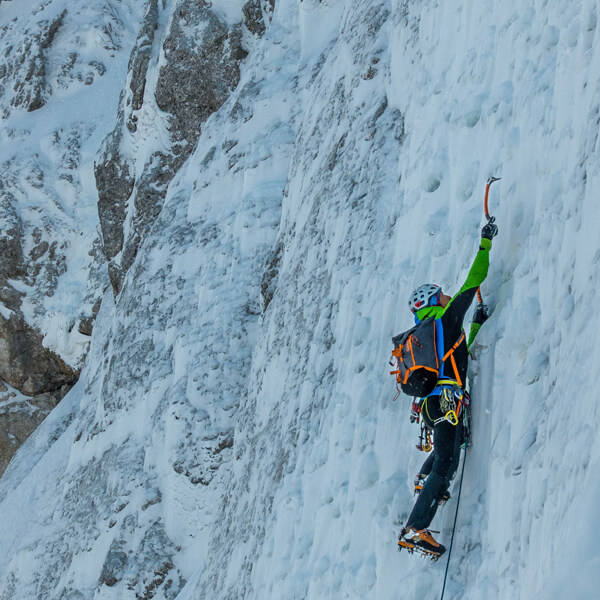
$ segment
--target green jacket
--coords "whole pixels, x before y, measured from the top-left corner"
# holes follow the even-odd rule
[[[444,331],[444,353],[452,347],[462,334],[464,317],[474,298],[479,287],[486,278],[489,267],[489,255],[492,245],[492,241],[482,237],[479,249],[466,279],[459,291],[453,296],[446,307],[436,306],[422,308],[415,314],[420,321],[430,317],[441,319]],[[460,377],[463,382],[465,381],[468,358],[467,349],[472,343],[481,325],[472,323],[467,344],[462,344],[455,350],[455,359],[457,363]]]

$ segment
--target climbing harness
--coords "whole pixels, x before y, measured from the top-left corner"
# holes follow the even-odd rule
[[[449,381],[440,382],[441,392],[439,401],[441,410],[444,414],[444,416],[433,421],[435,425],[443,421],[448,421],[454,426],[458,425],[458,420],[463,403],[464,396],[464,392],[457,382]]]
[[[469,394],[462,389],[457,380],[439,380],[437,385],[431,395],[439,396],[439,400],[440,408],[443,414],[440,418],[433,419],[429,413],[429,409],[427,403],[429,396],[424,398],[420,408],[425,412],[429,422],[433,422],[434,426],[444,421],[448,421],[454,426],[458,425],[460,415],[463,411],[463,407],[467,406],[469,402]]]

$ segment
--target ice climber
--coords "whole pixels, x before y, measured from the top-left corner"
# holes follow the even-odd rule
[[[444,294],[438,285],[428,284],[419,287],[410,295],[409,306],[417,324],[430,317],[441,319],[443,340],[443,356],[455,345],[454,350],[443,363],[435,389],[428,395],[413,405],[413,419],[419,411],[425,427],[433,431],[433,452],[423,464],[415,481],[416,502],[400,537],[399,545],[422,550],[427,554],[442,555],[446,548],[435,540],[428,528],[434,517],[438,506],[449,498],[449,485],[457,470],[463,438],[463,419],[448,418],[450,407],[462,406],[468,404],[468,396],[465,391],[468,363],[468,349],[487,316],[487,309],[480,303],[475,310],[468,340],[464,339],[463,320],[480,286],[487,276],[489,265],[489,253],[492,246],[492,239],[499,231],[493,220],[482,228],[480,246],[465,283],[453,297]]]

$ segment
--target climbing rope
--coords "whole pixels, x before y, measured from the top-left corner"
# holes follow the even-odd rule
[[[452,533],[451,540],[448,552],[448,558],[445,571],[443,586],[441,595],[440,600],[443,600],[451,555],[455,533],[456,527],[461,494],[465,468],[468,444],[469,440],[466,440],[465,445],[465,450],[462,470],[458,493],[456,509],[453,528]]]
[[[440,600],[443,600],[445,590],[451,555],[455,533],[461,494],[465,468],[469,439],[466,439],[464,447],[465,451],[460,481],[455,515],[452,533],[451,540],[448,552],[448,557],[445,572],[443,586]],[[487,180],[484,201],[484,213],[488,222],[492,222],[496,219],[489,214],[488,203],[490,186],[495,182],[501,179],[496,177],[491,177]],[[478,303],[483,304],[483,299],[479,288],[478,287],[477,292]]]

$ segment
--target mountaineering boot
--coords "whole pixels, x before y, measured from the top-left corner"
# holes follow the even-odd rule
[[[416,546],[433,554],[440,556],[446,551],[445,547],[436,541],[433,537],[430,531],[426,529],[421,529],[423,530],[414,531],[414,536],[410,539]]]
[[[416,530],[412,527],[407,529],[403,529],[400,535],[398,543],[399,549],[405,548],[411,552],[416,551],[424,556],[428,556],[435,560],[445,553],[446,548],[434,539],[430,531],[426,529]],[[412,534],[412,537],[405,537]]]

